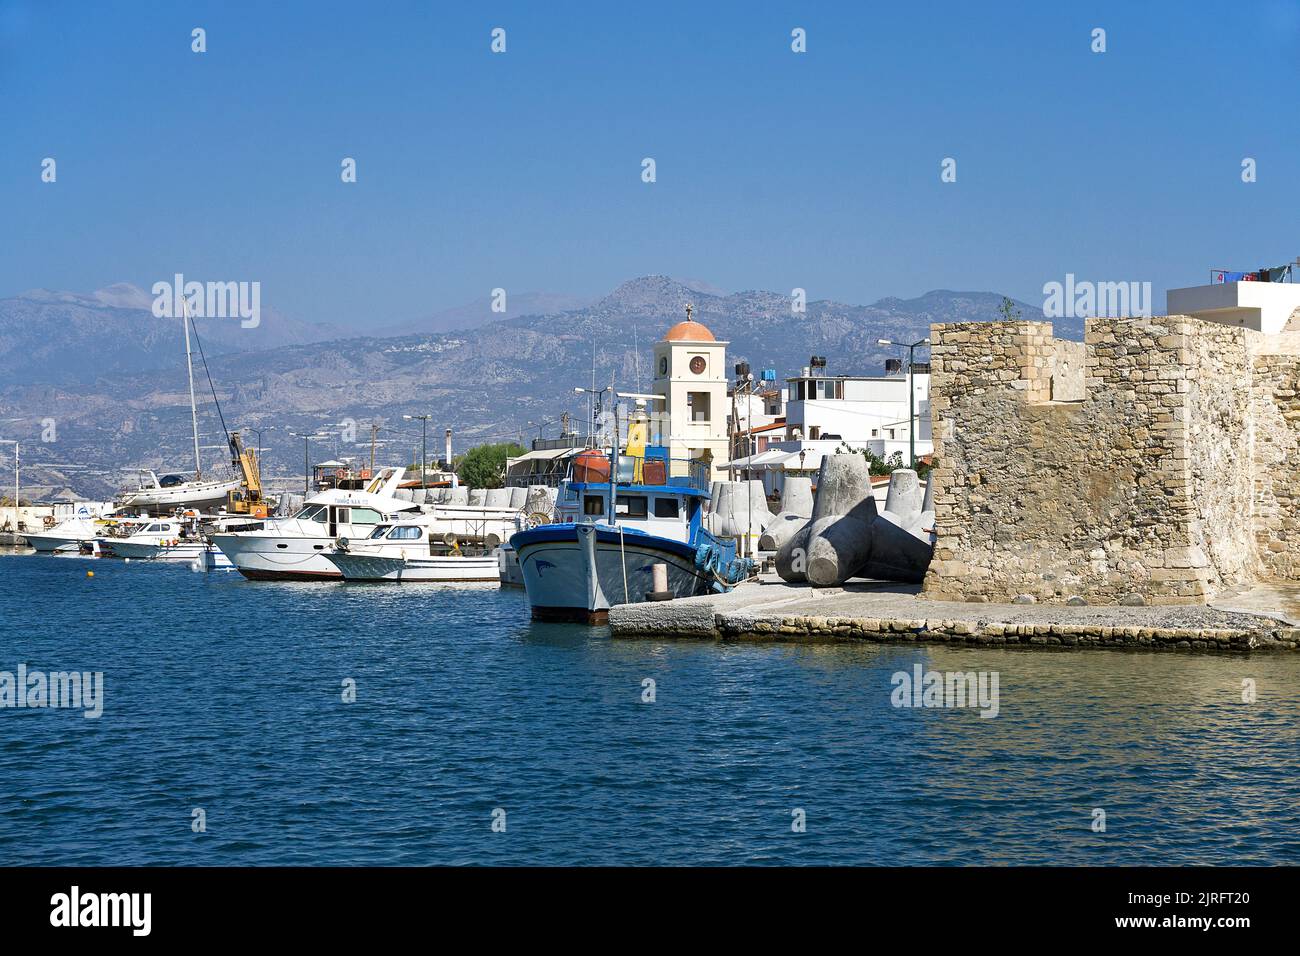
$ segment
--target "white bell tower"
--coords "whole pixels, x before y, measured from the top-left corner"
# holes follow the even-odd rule
[[[688,303],[686,320],[673,326],[654,348],[654,393],[665,396],[664,410],[668,420],[667,442],[674,465],[674,475],[687,473],[675,460],[702,457],[707,453],[712,457],[715,479],[728,460],[726,342],[716,340],[708,328],[692,319],[693,307]]]

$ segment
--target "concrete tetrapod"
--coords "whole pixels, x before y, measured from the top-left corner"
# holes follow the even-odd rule
[[[811,524],[809,531],[806,577],[809,583],[816,587],[831,587],[840,585],[855,574],[871,555],[873,544],[873,522],[877,517],[874,498],[868,497],[861,507],[855,507],[852,514],[817,518]]]
[[[885,511],[874,520],[871,527],[871,546],[868,559],[855,573],[866,577],[912,583],[922,582],[933,554],[934,540],[933,482],[928,482],[923,493],[916,473],[909,469],[899,469],[892,473]]]
[[[811,521],[805,521],[777,550],[774,561],[778,575],[788,583],[806,583],[807,553],[808,536],[811,525]]]
[[[788,540],[808,523],[812,513],[813,499],[810,477],[786,477],[782,497],[781,510],[765,528],[759,540],[759,550],[764,551],[779,551]]]
[[[816,577],[821,581],[840,583],[850,575],[852,571],[842,574],[837,549],[848,546],[843,543],[855,535],[868,539],[867,525],[877,512],[871,492],[870,476],[866,461],[859,453],[829,455],[823,458],[819,472],[818,485],[810,521],[790,536],[778,550],[775,563],[779,575],[788,583],[810,582],[809,571],[810,561],[819,536],[837,519],[847,517],[853,519],[853,526],[847,525],[836,534],[833,542],[826,542],[816,550],[821,559]]]
[[[824,459],[812,522],[790,539],[803,549],[802,577],[815,587],[834,587],[855,576],[914,583],[922,580],[933,554],[933,489],[922,489],[916,472],[906,468],[892,472],[884,511],[877,513],[864,461],[857,456],[839,455]],[[792,576],[799,565],[792,547],[785,564]],[[778,553],[778,571],[784,579],[794,581],[801,578],[786,576]]]
[[[718,482],[717,495],[709,520],[709,530],[718,537],[729,538],[760,535],[766,524],[771,522],[772,516],[768,509],[761,481]]]

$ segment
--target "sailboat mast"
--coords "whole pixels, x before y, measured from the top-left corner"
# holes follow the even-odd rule
[[[192,419],[192,427],[195,467],[195,480],[200,480],[202,476],[199,443],[191,348],[189,329],[190,318],[187,299],[182,295],[183,310],[184,314],[183,319],[189,386],[189,390]]]

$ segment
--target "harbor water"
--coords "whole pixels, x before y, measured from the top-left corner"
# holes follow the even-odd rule
[[[0,554],[0,670],[103,672],[102,716],[89,720],[78,709],[0,708],[0,858],[10,864],[868,864],[1294,864],[1300,861],[1300,662],[1295,655],[1241,656],[1097,650],[1022,651],[942,646],[808,646],[612,640],[605,629],[530,622],[524,594],[487,587],[257,583],[178,565]],[[998,675],[998,715],[986,719],[975,707],[894,707],[894,675],[922,668]],[[1243,681],[1254,681],[1254,703],[1243,702]]]

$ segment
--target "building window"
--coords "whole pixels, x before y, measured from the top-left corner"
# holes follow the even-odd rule
[[[709,392],[688,392],[687,401],[690,408],[690,421],[696,423],[707,423],[711,421],[710,396]]]
[[[809,396],[815,395],[818,400],[835,400],[843,398],[843,382],[839,380],[818,380],[810,384]]]

